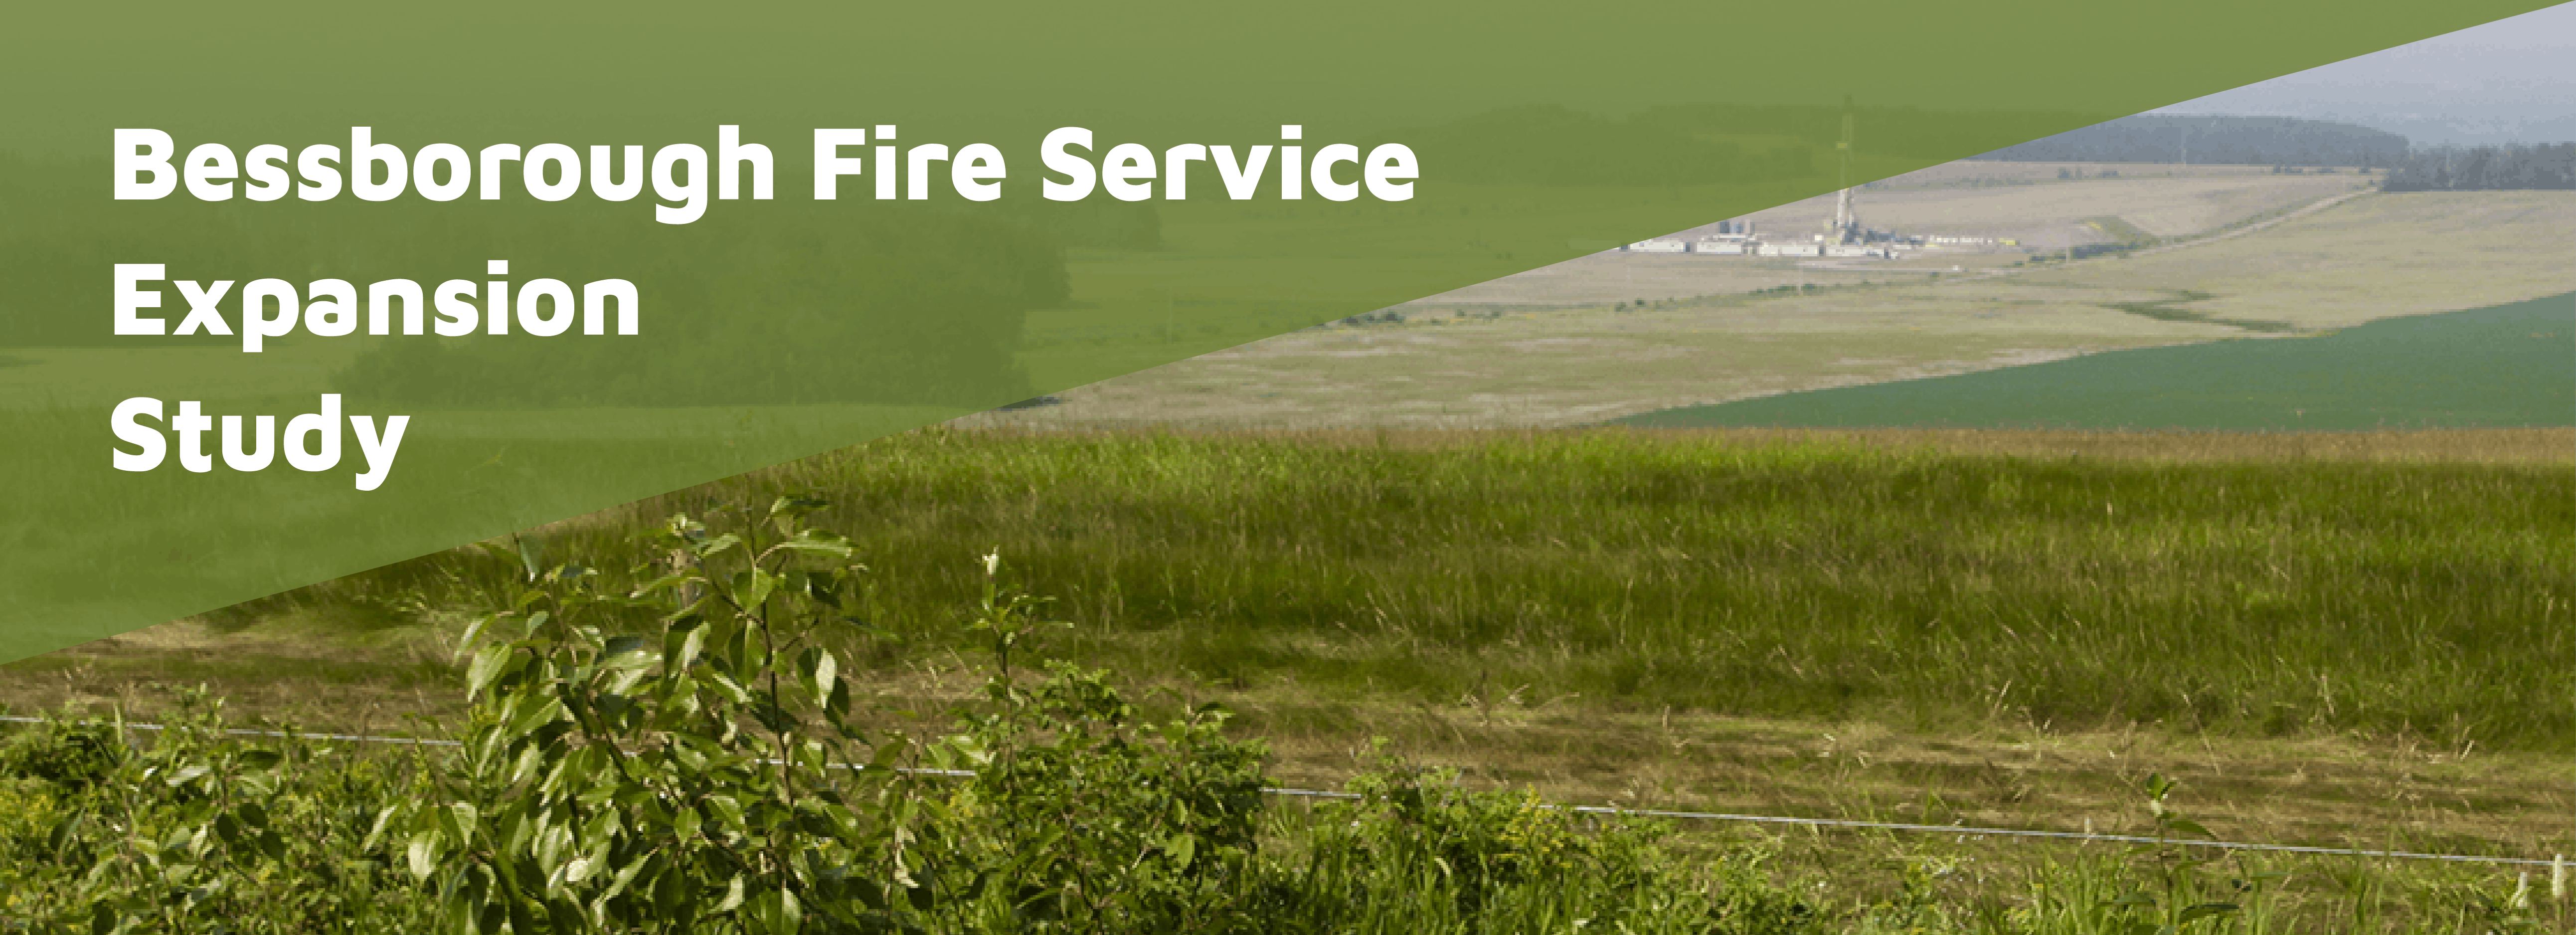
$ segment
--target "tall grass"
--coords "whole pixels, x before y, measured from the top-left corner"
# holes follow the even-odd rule
[[[1064,653],[1143,678],[1445,701],[1493,684],[1616,710],[1670,709],[1809,718],[1870,717],[1934,729],[2004,715],[2067,728],[2149,722],[2258,736],[2347,730],[2485,749],[2576,750],[2576,483],[2570,467],[2310,460],[2167,463],[1880,449],[1843,441],[1742,443],[1721,437],[1610,432],[1455,437],[1427,446],[1364,436],[1024,436],[931,432],[887,439],[547,530],[556,552],[614,554],[630,531],[674,511],[807,492],[837,503],[822,519],[850,532],[880,580],[866,615],[924,644],[938,645],[979,555],[997,545],[1076,628],[1056,640]],[[477,558],[449,552],[237,609],[236,619],[424,582],[464,600]]]

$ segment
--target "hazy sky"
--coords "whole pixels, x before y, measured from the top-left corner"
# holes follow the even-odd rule
[[[2271,115],[2338,120],[2399,132],[2422,145],[2576,140],[2576,1],[2158,109],[2153,113]]]

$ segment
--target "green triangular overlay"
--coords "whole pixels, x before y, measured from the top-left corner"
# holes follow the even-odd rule
[[[503,3],[379,9],[321,5],[65,9],[18,15],[0,42],[0,78],[13,94],[0,152],[0,660],[14,659],[1554,262],[1597,250],[2538,8],[2523,1],[2432,5],[2176,3],[2157,6],[1710,3],[1601,8],[1491,3],[1389,11],[1375,4],[807,6],[538,8]],[[616,305],[598,299],[603,333],[526,334],[404,335],[400,300],[388,300],[388,334],[318,335],[303,327],[245,352],[240,295],[258,280],[278,280],[309,301],[316,282],[417,282],[432,326],[443,283],[471,285],[479,311],[492,281],[634,284],[638,333],[617,335]],[[596,173],[549,202],[529,193],[564,180],[557,163],[532,184],[508,161],[441,202],[408,185],[392,200],[304,199],[300,157],[317,144],[355,151],[354,126],[412,159],[443,143],[473,162],[490,146],[558,144],[625,185],[624,147],[639,146],[646,180],[628,201],[596,195]],[[1273,148],[1251,199],[1231,199],[1211,155],[1188,169],[1186,198],[1045,200],[1040,142],[1060,127],[1089,128],[1095,165],[1116,145]],[[836,201],[813,199],[814,129],[884,127],[899,146],[991,144],[1007,170],[994,201],[964,200],[948,163],[928,162],[924,200],[877,200],[873,170],[839,180]],[[1408,199],[1279,197],[1282,148],[1412,146],[1420,169]],[[112,198],[116,129],[166,132],[174,173],[211,142],[235,158],[230,200]],[[178,284],[234,283],[216,305],[235,337],[117,335],[117,264],[158,264],[160,307],[130,312],[176,328],[191,310]],[[137,420],[172,447],[153,471],[117,471],[112,415],[129,399],[198,403],[204,473],[185,469],[167,421]],[[343,450],[328,469],[232,470],[219,425],[237,415],[246,455],[262,414],[311,451],[331,424]],[[722,164],[722,125],[768,150],[773,198],[757,200],[751,164],[734,170],[742,198],[690,194],[686,143]],[[366,491],[355,415],[379,433],[394,414],[410,417],[392,466]],[[1847,179],[1834,146],[1847,100],[1864,125]],[[684,225],[657,221],[657,209],[695,202],[704,214]],[[835,151],[875,165],[877,139]]]

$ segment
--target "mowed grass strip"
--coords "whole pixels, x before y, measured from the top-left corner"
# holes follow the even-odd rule
[[[2351,732],[2374,738],[2550,753],[2576,748],[2576,466],[2318,459],[2299,436],[2280,436],[2284,457],[2169,462],[1880,446],[1854,440],[1606,430],[1421,436],[917,433],[888,439],[554,528],[546,552],[616,569],[647,560],[627,538],[662,515],[794,492],[838,502],[825,523],[854,533],[878,586],[864,616],[910,640],[866,658],[890,670],[936,656],[980,581],[979,555],[998,547],[1012,579],[1058,599],[1053,611],[1074,626],[1048,638],[1048,651],[1139,678],[1379,706],[1447,703],[1506,692],[1600,712],[1691,712],[1949,729],[1997,718],[2070,730],[2145,724],[2256,737]],[[494,560],[449,552],[272,599],[325,619],[338,595],[385,594],[410,581],[457,601]]]

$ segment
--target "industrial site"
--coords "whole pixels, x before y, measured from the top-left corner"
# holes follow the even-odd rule
[[[1916,234],[1865,227],[1859,219],[1854,188],[1844,188],[1837,193],[1834,214],[1824,221],[1824,230],[1801,236],[1793,232],[1764,234],[1752,218],[1731,219],[1680,235],[1655,238],[1623,245],[1619,251],[1649,254],[1685,254],[1707,256],[1816,257],[1862,259],[1896,259],[1918,255],[1916,251],[1974,250],[1980,252],[2019,247],[2019,239],[1960,235]]]
[[[1829,257],[1890,259],[1923,248],[2009,246],[2017,242],[1978,237],[1912,235],[1863,226],[1856,209],[1855,189],[1849,185],[1854,125],[1853,117],[1843,117],[1843,135],[1838,144],[1839,172],[1844,186],[1835,195],[1834,213],[1824,221],[1824,230],[1802,238],[1792,235],[1765,237],[1750,218],[1729,219],[1684,235],[1634,242],[1619,248],[1629,252],[1723,256]]]

